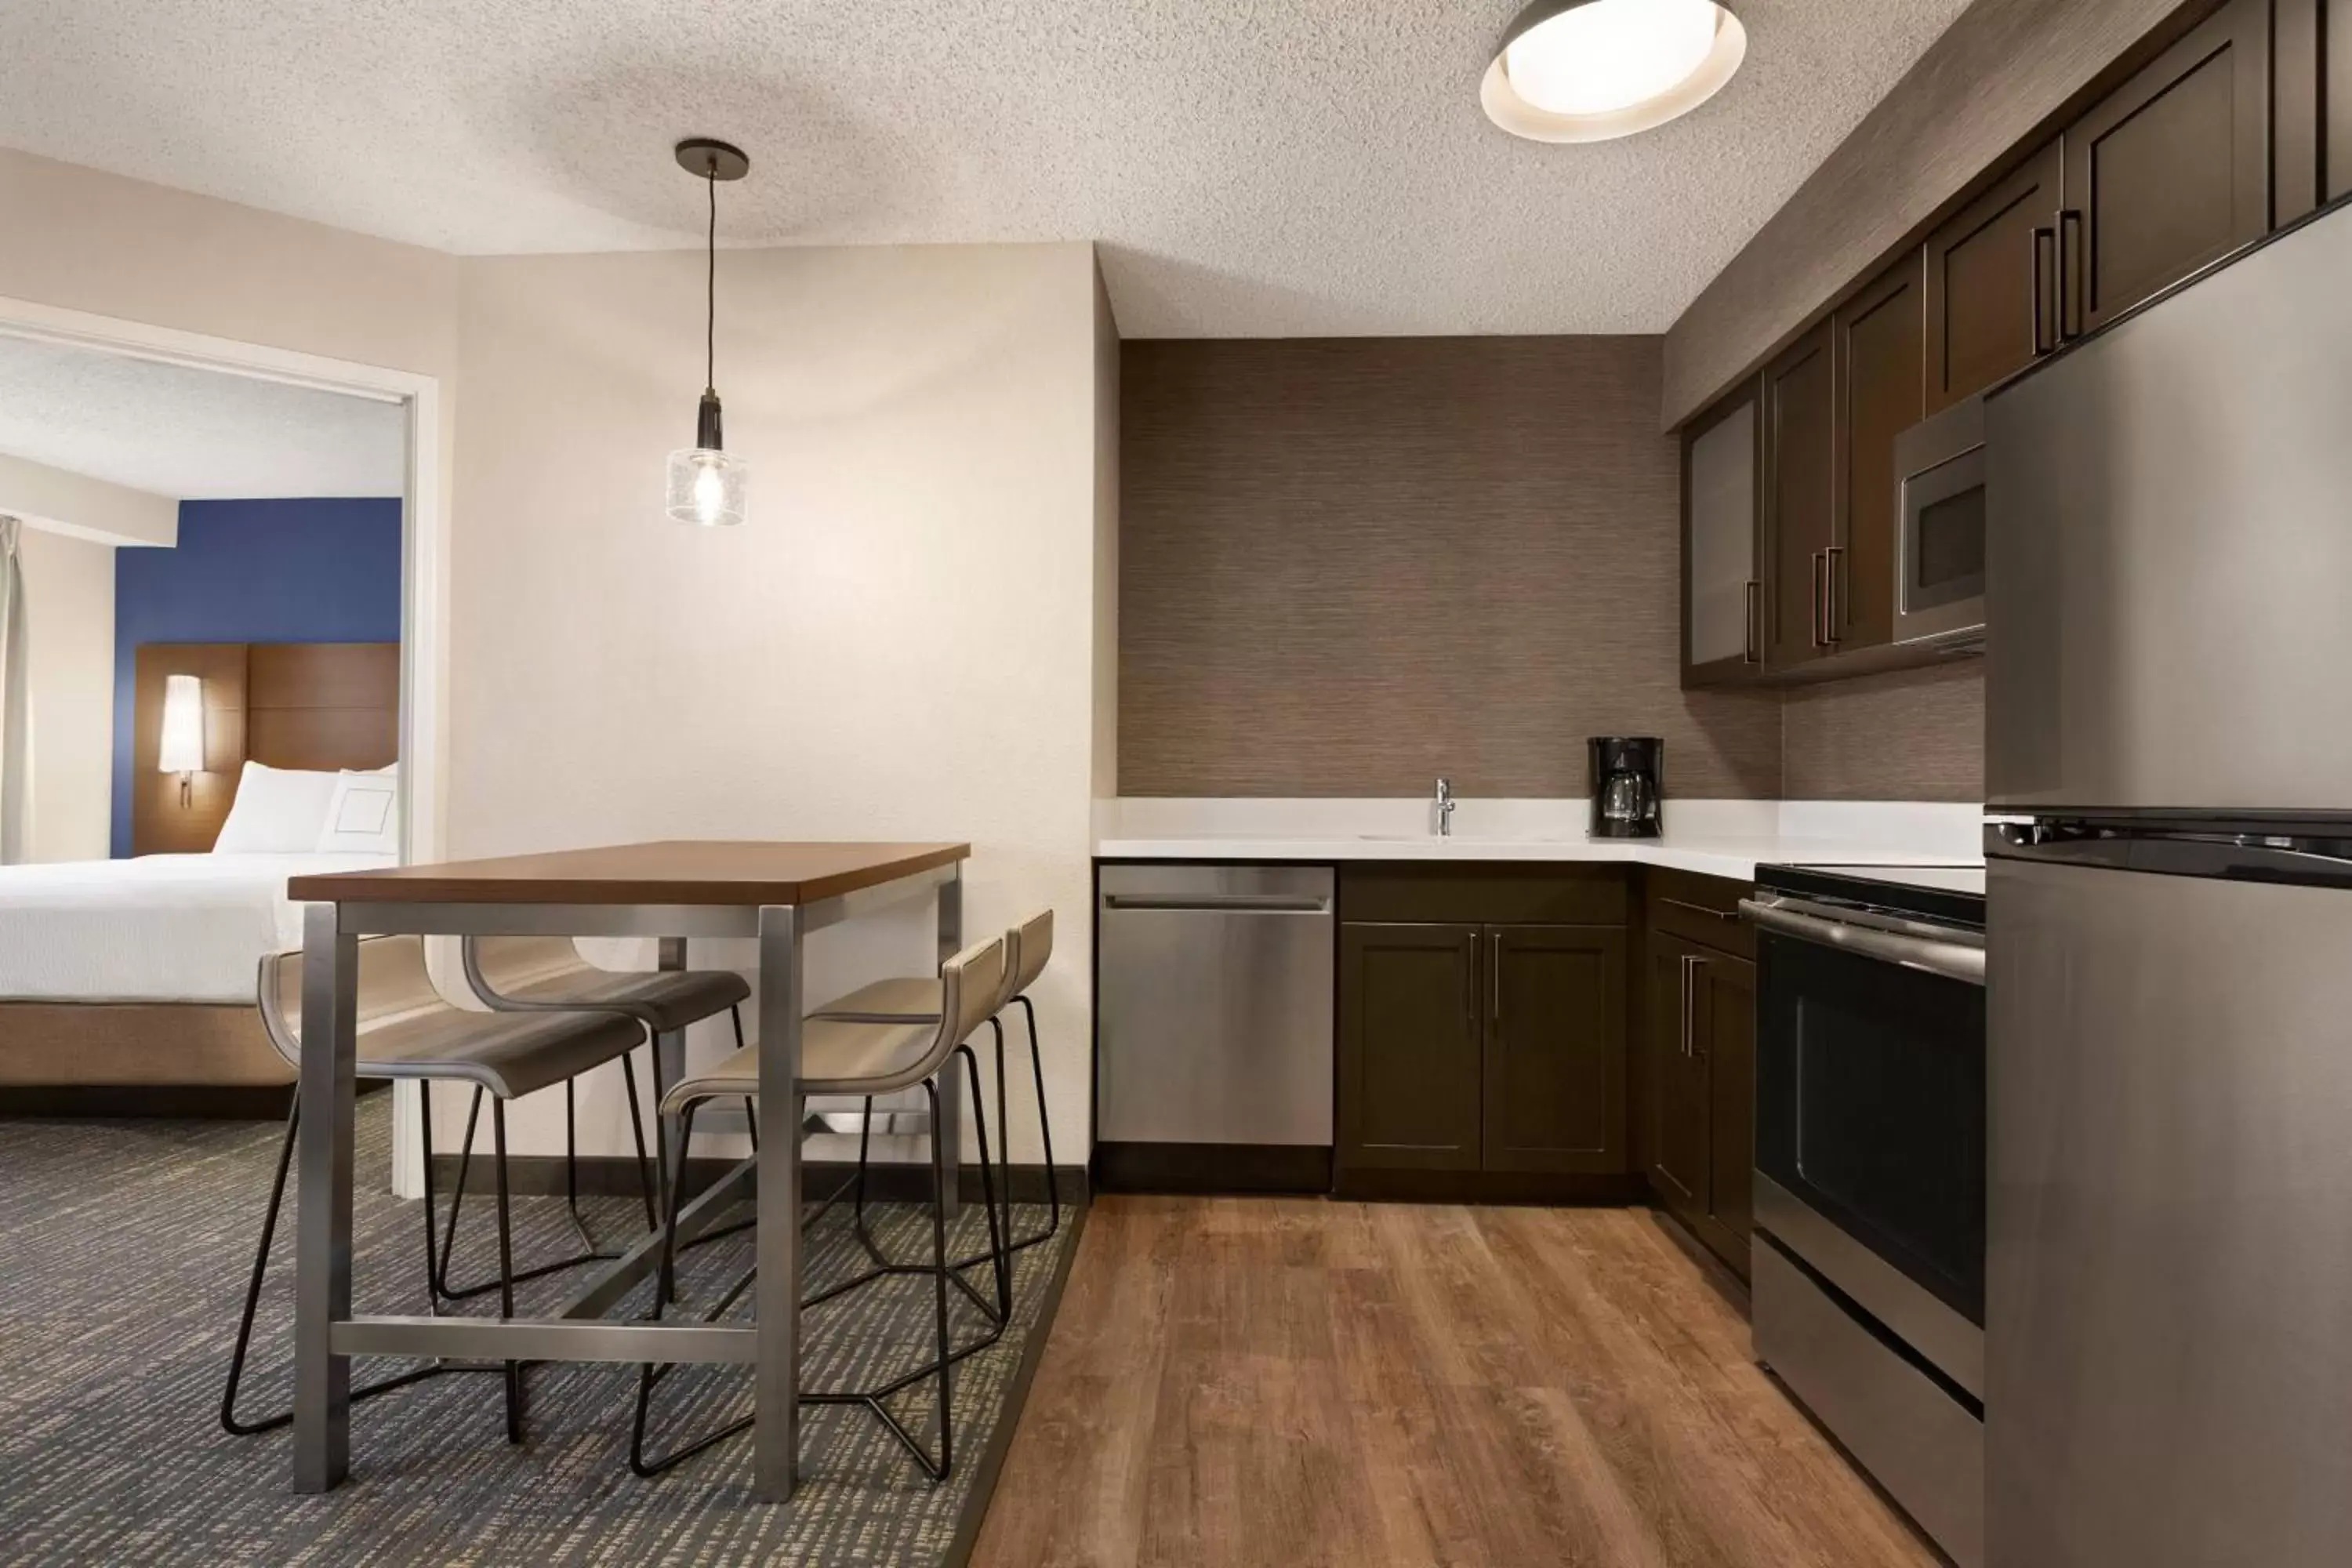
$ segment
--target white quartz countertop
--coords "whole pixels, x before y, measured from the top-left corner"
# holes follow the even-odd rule
[[[1297,861],[1610,862],[1651,865],[1738,880],[1751,880],[1759,865],[1981,865],[1981,810],[1979,806],[1911,803],[1667,802],[1662,838],[1633,840],[1589,837],[1584,802],[1461,801],[1450,837],[1432,832],[1433,812],[1427,802],[1172,801],[1126,799],[1097,804],[1097,858],[1107,860]]]

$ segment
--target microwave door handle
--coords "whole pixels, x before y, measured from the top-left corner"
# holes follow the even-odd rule
[[[1842,923],[1779,908],[1752,900],[1741,900],[1739,908],[1759,929],[1977,985],[1985,984],[1985,951],[1979,948]]]

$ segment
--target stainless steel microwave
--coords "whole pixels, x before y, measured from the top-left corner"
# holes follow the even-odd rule
[[[1902,432],[1895,446],[1898,482],[1894,637],[1897,642],[1928,643],[1958,650],[1981,645],[1985,637],[1986,500],[1983,407],[1980,400],[1970,397]]]

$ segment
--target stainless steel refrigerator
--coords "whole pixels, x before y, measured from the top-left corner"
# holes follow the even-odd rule
[[[2337,209],[2288,232],[2012,383],[1987,402],[1989,809],[2030,819],[1989,831],[1988,1560],[1992,1568],[2336,1568],[2352,1560],[2352,211]]]

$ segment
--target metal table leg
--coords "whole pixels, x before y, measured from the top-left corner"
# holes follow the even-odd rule
[[[754,1495],[761,1501],[789,1502],[796,1481],[798,1431],[799,1306],[802,1290],[798,1224],[802,1205],[801,1128],[805,1104],[800,1093],[803,993],[802,934],[797,908],[768,905],[759,910],[759,1117],[769,1131],[759,1163],[757,1247]]]
[[[298,1493],[323,1493],[343,1481],[349,1470],[350,1360],[331,1350],[331,1325],[351,1316],[351,1298],[357,952],[356,938],[340,931],[340,908],[313,903],[305,909],[299,1107],[293,1486]]]

